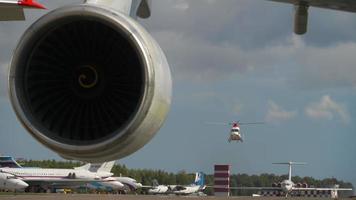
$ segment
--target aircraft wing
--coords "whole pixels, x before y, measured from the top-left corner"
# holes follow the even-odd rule
[[[354,189],[350,188],[294,188],[291,190],[296,191],[351,191]]]
[[[142,185],[141,188],[146,189],[150,189],[158,187],[156,186]]]
[[[30,180],[32,179],[20,179],[22,180],[28,184],[31,185],[37,185],[48,186],[48,185],[57,187],[72,186],[76,186],[85,184],[93,182],[109,182],[105,180],[83,179],[54,179],[52,180],[48,179],[44,180],[36,179]]]
[[[352,0],[304,0],[301,2],[306,3],[310,6],[322,8],[337,10],[345,11],[350,12],[356,12],[356,1]],[[300,0],[269,0],[272,1],[286,3],[297,5],[302,1]]]
[[[41,9],[45,9],[45,7],[41,4],[33,0],[23,0],[13,1],[7,0],[9,1],[0,0],[0,21],[22,20],[25,20],[24,12],[23,9],[26,8]]]
[[[281,188],[277,187],[228,187],[228,189],[233,190],[281,190]],[[226,189],[226,187],[220,187],[212,186],[208,186],[206,187],[218,188],[222,188]]]

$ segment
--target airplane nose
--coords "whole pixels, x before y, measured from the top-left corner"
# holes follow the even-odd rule
[[[28,187],[29,185],[25,182],[21,180],[17,180],[16,184],[16,188],[19,189],[24,189]]]

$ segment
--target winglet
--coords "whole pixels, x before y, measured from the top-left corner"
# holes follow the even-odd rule
[[[19,0],[18,3],[18,5],[31,8],[41,9],[45,9],[47,8],[43,5],[39,3],[34,0]]]

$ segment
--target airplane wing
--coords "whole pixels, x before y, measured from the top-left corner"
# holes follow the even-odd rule
[[[296,191],[351,191],[354,189],[350,188],[294,188],[291,190]]]
[[[281,190],[281,188],[279,187],[228,187],[228,188],[228,189],[233,190]],[[227,187],[222,187],[212,186],[207,186],[205,187],[214,188],[219,188],[226,189]]]
[[[356,1],[352,0],[268,0],[270,1],[286,3],[293,4],[295,7],[294,28],[294,32],[299,35],[303,35],[307,32],[308,22],[308,8],[311,6],[315,7],[331,9],[336,10],[352,12],[356,12]]]
[[[298,0],[269,0],[272,1],[286,3],[297,5],[301,3],[301,2],[306,3],[310,6],[322,8],[337,10],[345,11],[350,12],[356,12],[356,1],[352,0],[302,0],[304,1]]]

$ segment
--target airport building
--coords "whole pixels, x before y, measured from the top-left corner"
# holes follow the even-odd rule
[[[231,165],[214,165],[214,195],[217,196],[229,196],[230,194],[230,171]]]

